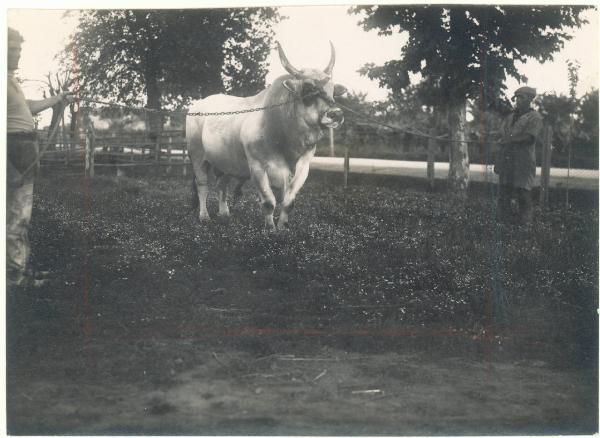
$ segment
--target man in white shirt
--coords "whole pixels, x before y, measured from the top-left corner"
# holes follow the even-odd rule
[[[26,100],[19,84],[14,74],[18,67],[23,39],[20,33],[14,29],[8,27],[8,41],[7,64],[8,69],[7,92],[7,155],[6,254],[7,264],[6,268],[7,288],[9,292],[16,287],[27,285],[32,279],[28,277],[27,265],[30,252],[28,233],[32,211],[34,178],[37,169],[36,162],[39,151],[34,126],[33,115],[62,102],[70,102],[73,94],[66,92],[38,101]]]

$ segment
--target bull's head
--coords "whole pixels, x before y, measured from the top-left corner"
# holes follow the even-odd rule
[[[322,127],[338,128],[344,121],[343,111],[335,105],[335,98],[342,95],[347,91],[345,86],[333,83],[331,75],[335,61],[335,49],[330,41],[331,53],[330,61],[324,70],[308,69],[299,70],[291,65],[279,43],[277,45],[281,62],[286,70],[293,78],[282,81],[283,86],[300,99],[305,110],[304,119],[310,125],[318,125]]]

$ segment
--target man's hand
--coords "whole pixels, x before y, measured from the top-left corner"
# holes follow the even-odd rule
[[[76,97],[74,93],[70,91],[64,91],[55,96],[57,99],[57,103],[62,103],[65,105],[67,105],[71,103],[76,100]]]
[[[65,91],[47,98],[46,99],[33,101],[29,100],[27,102],[29,106],[30,110],[34,115],[44,110],[52,107],[53,108],[62,103],[65,107],[76,99],[76,97],[74,93],[70,91]]]

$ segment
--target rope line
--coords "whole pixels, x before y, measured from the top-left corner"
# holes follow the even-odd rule
[[[379,121],[365,114],[356,111],[338,102],[338,106],[356,115],[357,115],[370,122],[387,128],[396,131],[401,132],[420,137],[432,139],[439,141],[451,142],[458,143],[467,143],[469,144],[480,143],[480,141],[466,140],[458,140],[445,138],[444,136],[434,136],[420,132],[412,131],[408,129],[392,125],[387,124]]]
[[[275,104],[260,107],[256,107],[239,110],[211,112],[190,112],[183,110],[161,110],[143,107],[133,107],[126,105],[112,102],[108,102],[80,96],[79,100],[82,101],[106,106],[117,107],[131,110],[144,111],[157,114],[163,114],[167,115],[174,114],[184,114],[187,116],[197,116],[201,117],[234,115],[267,110],[273,108],[282,106],[291,103],[299,98],[297,97]],[[479,140],[460,140],[445,138],[445,136],[434,136],[419,131],[414,128],[412,130],[382,122],[338,102],[337,105],[345,110],[370,122],[398,132],[400,132],[419,137],[454,143],[458,143],[477,144],[482,142]]]

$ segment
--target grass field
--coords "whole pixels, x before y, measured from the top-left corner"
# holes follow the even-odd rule
[[[190,180],[180,176],[146,175],[119,178],[101,175],[89,182],[80,177],[42,176],[37,183],[32,234],[33,266],[52,275],[49,285],[8,298],[8,430],[18,434],[69,433],[315,434],[590,433],[597,431],[598,210],[596,200],[583,197],[571,211],[555,208],[538,214],[531,229],[496,223],[491,191],[483,186],[474,188],[467,200],[455,198],[443,189],[428,193],[412,180],[353,176],[345,191],[334,176],[313,172],[298,198],[288,232],[264,233],[256,194],[247,186],[241,199],[231,207],[232,216],[202,223],[185,211],[190,202]],[[210,198],[209,211],[216,216],[216,199]]]

